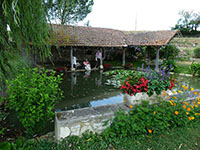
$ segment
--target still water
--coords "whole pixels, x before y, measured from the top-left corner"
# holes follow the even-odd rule
[[[79,109],[77,108],[91,107],[109,104],[121,103],[123,100],[123,96],[120,91],[120,89],[117,89],[112,86],[105,85],[106,81],[108,77],[103,75],[103,71],[93,71],[91,72],[79,72],[67,73],[64,75],[62,84],[60,86],[61,88],[64,92],[64,96],[63,100],[59,102],[56,106],[56,110],[58,111],[62,110]],[[192,87],[195,89],[200,89],[200,78],[188,77],[184,76],[174,75],[174,77],[178,79],[177,80],[185,85]]]
[[[86,107],[91,107],[109,104],[121,103],[123,100],[123,96],[120,91],[120,90],[115,88],[111,86],[105,85],[105,81],[109,78],[103,75],[103,71],[93,71],[91,72],[79,72],[67,73],[64,75],[62,84],[60,86],[61,88],[64,92],[64,96],[63,100],[59,102],[56,106],[57,111],[58,110],[65,110],[76,109]]]

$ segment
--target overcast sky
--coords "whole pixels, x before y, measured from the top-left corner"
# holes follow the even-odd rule
[[[90,22],[90,26],[95,27],[101,27],[117,29],[124,30],[165,30],[169,29],[176,24],[178,19],[180,18],[178,14],[179,10],[191,10],[200,11],[200,0],[94,0],[94,3],[92,11],[86,18],[83,22],[79,23],[79,25],[82,25],[89,20]]]

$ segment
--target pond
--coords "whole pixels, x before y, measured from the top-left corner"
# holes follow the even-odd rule
[[[94,71],[90,72],[79,72],[67,73],[64,75],[62,84],[60,85],[62,90],[64,91],[64,99],[57,104],[56,107],[56,111],[75,109],[87,107],[91,107],[109,104],[121,103],[123,100],[123,96],[121,93],[119,87],[118,89],[111,86],[105,85],[106,81],[109,78],[103,74],[103,71]],[[185,76],[175,75],[173,76],[180,82],[186,85],[189,85],[195,89],[200,89],[200,78],[189,77]]]
[[[123,100],[123,96],[120,91],[120,89],[117,89],[111,86],[109,86],[105,85],[105,83],[108,78],[108,77],[103,75],[103,71],[94,71],[90,72],[79,72],[67,73],[64,75],[62,84],[60,86],[61,88],[64,92],[64,99],[57,104],[56,106],[56,110],[58,111],[62,110],[79,109],[77,108],[91,107],[109,104],[121,103]]]

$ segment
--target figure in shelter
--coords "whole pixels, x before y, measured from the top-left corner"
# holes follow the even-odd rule
[[[89,71],[90,69],[91,71],[91,66],[89,61],[86,59],[83,63],[85,70]]]
[[[102,54],[99,50],[96,52],[95,59],[97,62],[95,66],[95,68],[98,68],[100,66],[100,62],[102,58]]]
[[[77,62],[77,59],[74,55],[72,58],[72,63],[74,68],[76,68],[80,66],[81,66],[79,62]]]

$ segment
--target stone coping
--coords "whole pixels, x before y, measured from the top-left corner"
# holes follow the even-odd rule
[[[109,114],[113,114],[119,110],[120,109],[124,110],[125,111],[129,111],[130,109],[123,104],[125,103],[120,103],[116,104],[111,104],[99,106],[93,107],[89,107],[78,109],[64,111],[58,112],[55,113],[57,118],[59,121],[66,120],[66,119],[69,120],[74,119],[87,118],[93,116],[99,116],[105,114],[103,115]]]

